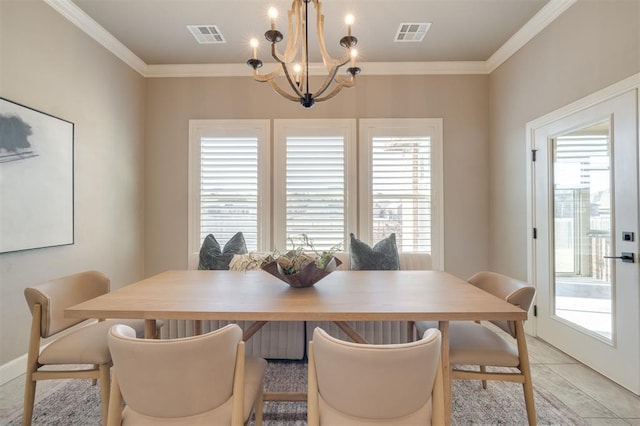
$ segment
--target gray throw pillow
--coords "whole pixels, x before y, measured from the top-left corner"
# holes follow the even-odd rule
[[[372,247],[356,238],[352,232],[350,235],[350,266],[351,270],[399,270],[399,256],[396,243],[395,233],[390,234],[389,236],[381,240]]]
[[[219,243],[212,234],[207,235],[200,250],[198,270],[228,270],[230,262],[235,254],[246,254],[248,253],[242,232],[238,232],[227,242],[222,250]]]

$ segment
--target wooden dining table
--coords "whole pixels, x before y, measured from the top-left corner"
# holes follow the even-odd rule
[[[449,322],[460,320],[526,320],[527,312],[484,291],[449,273],[436,271],[335,271],[309,288],[294,288],[274,276],[263,271],[226,271],[170,270],[123,287],[109,293],[66,309],[65,316],[71,318],[145,319],[145,332],[148,338],[155,336],[156,320],[237,320],[254,321],[253,326],[245,331],[245,341],[268,321],[305,321],[320,320],[333,321],[357,342],[366,342],[347,325],[347,321],[406,321],[411,325],[416,321],[437,321],[442,335],[442,359],[445,388],[445,418],[448,425],[451,418],[451,381],[449,355]]]

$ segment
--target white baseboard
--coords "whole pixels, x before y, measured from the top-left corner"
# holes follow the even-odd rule
[[[0,386],[24,374],[26,369],[27,353],[21,356],[4,364],[0,365]]]

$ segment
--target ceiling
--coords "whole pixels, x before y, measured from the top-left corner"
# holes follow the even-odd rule
[[[365,75],[368,70],[364,64],[371,64],[370,71],[379,72],[380,64],[396,64],[402,62],[413,64],[475,64],[477,70],[498,65],[568,7],[574,0],[324,0],[321,7],[325,17],[325,35],[327,48],[334,58],[342,56],[339,40],[345,33],[344,17],[348,12],[354,15],[353,35],[358,38],[359,63]],[[276,27],[286,36],[286,11],[292,6],[289,0],[44,0],[143,74],[191,69],[206,66],[210,69],[241,65],[249,71],[246,61],[251,55],[249,40],[254,37],[262,41],[257,55],[267,63],[269,48],[263,35],[269,24],[267,9],[273,5],[280,11]],[[394,38],[401,23],[432,23],[423,42],[395,42]],[[186,25],[216,25],[227,42],[220,44],[198,44]],[[312,63],[319,60],[314,39],[310,37]]]

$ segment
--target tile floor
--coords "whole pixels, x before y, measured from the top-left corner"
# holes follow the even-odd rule
[[[640,426],[640,398],[563,353],[535,337],[528,337],[528,345],[534,384],[549,391],[583,418],[591,425],[631,425]],[[22,406],[24,383],[24,377],[22,376],[0,386],[0,425],[7,414]],[[42,394],[46,386],[60,386],[60,381],[45,381],[38,384],[38,394]]]
[[[590,424],[595,425],[631,425],[640,426],[640,398],[634,394],[541,340],[534,337],[528,337],[527,341],[534,385],[548,390]]]

